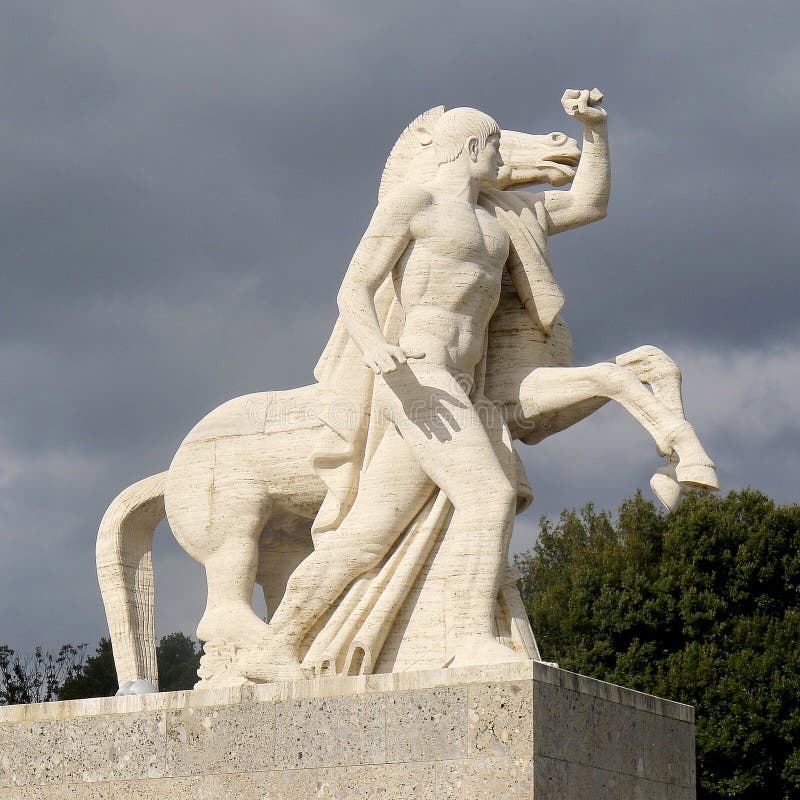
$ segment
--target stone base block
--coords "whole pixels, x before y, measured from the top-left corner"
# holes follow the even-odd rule
[[[334,678],[210,691],[183,692],[0,708],[0,800],[496,800],[694,800],[694,709],[534,662],[490,667]]]

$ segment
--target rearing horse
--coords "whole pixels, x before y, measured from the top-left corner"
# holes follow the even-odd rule
[[[257,393],[229,400],[198,422],[180,446],[168,470],[128,487],[112,502],[101,523],[97,546],[98,574],[106,610],[120,685],[144,692],[158,684],[155,654],[152,540],[155,527],[166,514],[177,542],[207,570],[208,602],[196,633],[209,654],[221,642],[243,652],[258,646],[267,625],[251,609],[253,585],[261,584],[269,611],[278,606],[290,574],[312,549],[311,525],[327,489],[311,467],[309,456],[323,425],[318,414],[322,400],[317,384],[293,390]],[[484,393],[502,410],[512,437],[531,445],[584,419],[610,400],[618,402],[652,435],[659,453],[669,459],[650,483],[667,507],[676,505],[685,487],[718,489],[715,468],[683,414],[678,366],[659,349],[645,345],[608,361],[585,367],[571,367],[571,335],[559,316],[548,334],[531,326],[509,278],[505,275],[499,305],[488,330],[492,347],[488,355]],[[581,153],[574,141],[559,133],[537,136],[503,131],[501,139],[506,165],[500,181],[504,187],[544,182],[561,185],[570,179]],[[232,664],[214,669],[214,660],[206,657],[205,681],[224,684],[243,680]],[[396,173],[402,156],[402,136],[387,164],[383,182]],[[518,512],[528,506],[532,498],[524,485],[519,487]],[[526,647],[529,657],[538,657],[534,643]],[[513,607],[516,591],[512,585],[507,600]]]

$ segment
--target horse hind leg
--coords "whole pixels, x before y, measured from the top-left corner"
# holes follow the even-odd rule
[[[273,615],[283,597],[289,577],[299,565],[312,551],[311,523],[308,519],[290,519],[285,515],[276,515],[270,519],[261,536],[259,548],[259,562],[256,580],[263,590],[265,604],[269,618]]]
[[[208,551],[204,559],[208,587],[207,606],[197,629],[198,639],[214,646],[257,647],[262,644],[267,634],[267,624],[257,616],[252,607],[252,596],[259,560],[259,539],[269,517],[272,504],[265,486],[259,482],[242,481],[236,485],[225,488],[215,487],[214,503],[207,528]]]

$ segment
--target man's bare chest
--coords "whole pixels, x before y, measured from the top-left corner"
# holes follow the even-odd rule
[[[507,258],[509,244],[508,235],[501,225],[487,212],[479,207],[475,208],[465,201],[448,199],[443,201],[436,201],[415,219],[412,225],[412,239],[428,253],[436,253],[450,261],[458,261],[484,265],[488,267],[501,267]]]

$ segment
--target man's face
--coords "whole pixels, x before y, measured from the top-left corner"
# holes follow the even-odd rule
[[[492,134],[487,138],[485,146],[481,149],[479,144],[474,140],[470,140],[475,143],[473,161],[473,177],[483,184],[491,186],[496,185],[498,174],[504,163],[500,153],[500,134]]]

